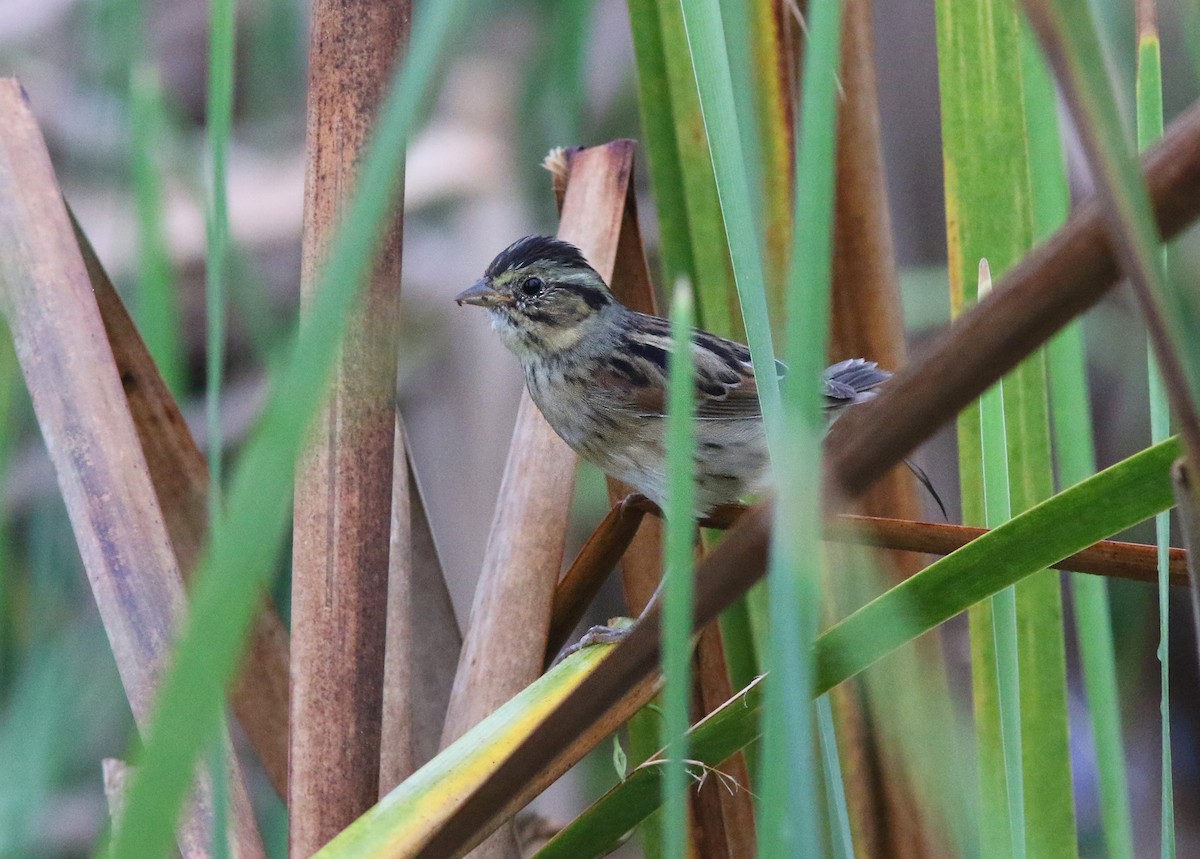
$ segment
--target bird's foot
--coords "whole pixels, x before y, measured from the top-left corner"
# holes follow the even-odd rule
[[[621,617],[610,619],[607,625],[597,625],[592,627],[582,636],[578,642],[564,649],[554,661],[550,667],[555,666],[574,653],[584,648],[602,644],[618,644],[626,637],[632,628],[634,623],[633,619]]]

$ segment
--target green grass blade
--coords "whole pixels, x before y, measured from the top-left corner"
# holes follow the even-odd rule
[[[991,606],[1001,742],[1010,844],[1013,856],[1022,859],[1026,854],[1025,795],[1022,759],[1020,665],[1018,646],[1018,618],[1016,593],[1014,585],[992,597]],[[1002,381],[981,396],[979,406],[985,524],[991,529],[1011,519],[1011,494],[1005,409],[1004,385]],[[986,261],[980,261],[978,291],[980,300],[991,290],[991,280]]]
[[[832,855],[838,859],[854,859],[854,844],[838,750],[833,712],[828,694],[819,697],[816,702],[817,723],[821,746],[826,795],[831,806],[829,823],[832,845]]]
[[[688,758],[687,737],[691,696],[691,626],[692,622],[695,489],[694,474],[695,426],[694,422],[695,392],[692,334],[694,313],[691,289],[685,280],[676,284],[672,304],[672,351],[670,361],[666,436],[668,489],[665,512],[667,520],[664,553],[665,584],[663,625],[664,725],[668,754],[663,783],[665,856],[669,859],[682,859],[688,851],[687,771],[685,762]]]
[[[769,609],[768,670],[772,678],[768,687],[759,808],[759,837],[764,855],[817,856],[821,848],[821,831],[816,812],[820,793],[815,782],[811,693],[814,678],[809,645],[817,630],[823,557],[821,526],[821,442],[825,427],[822,391],[818,384],[826,362],[831,275],[837,104],[841,9],[839,0],[821,0],[810,5],[810,38],[807,44],[796,173],[797,183],[806,193],[797,195],[788,294],[786,353],[790,368],[783,381],[782,426],[771,446],[778,495],[768,573]],[[840,789],[829,796],[835,817],[848,817]],[[765,375],[756,355],[757,376]]]
[[[226,263],[229,244],[229,228],[227,190],[227,165],[229,144],[232,131],[232,112],[234,77],[235,0],[213,0],[210,9],[210,52],[208,77],[207,138],[210,167],[206,212],[206,300],[207,322],[206,355],[206,409],[208,440],[209,486],[209,513],[214,522],[219,514],[223,475],[220,406],[225,349]]]
[[[185,360],[178,303],[164,226],[165,218],[158,161],[165,141],[166,116],[163,108],[161,88],[156,70],[146,62],[133,64],[130,83],[134,197],[138,228],[138,285],[134,310],[140,331],[166,384],[177,397],[181,394],[184,382]]]
[[[471,4],[466,0],[433,4],[417,22],[408,56],[382,104],[374,137],[362,165],[360,182],[347,207],[345,222],[334,241],[308,316],[287,362],[279,368],[258,430],[239,459],[225,507],[195,581],[191,611],[183,628],[173,665],[162,686],[157,710],[130,794],[124,820],[108,855],[129,859],[159,857],[168,849],[176,816],[187,791],[199,749],[215,737],[224,709],[224,690],[232,678],[247,627],[278,556],[289,520],[292,468],[310,420],[320,402],[349,311],[368,272],[380,225],[393,204],[405,142],[431,89],[436,68],[452,33],[460,30]]]
[[[693,260],[684,185],[684,176],[675,116],[678,109],[672,96],[663,29],[658,10],[658,0],[629,0],[628,9],[636,62],[636,78],[641,136],[648,159],[650,177],[657,208],[664,282],[673,284],[683,277],[693,284],[698,282]],[[685,79],[694,100],[694,81],[688,68]]]
[[[1158,557],[1159,658],[1160,662],[1161,780],[1161,856],[1167,859],[1175,855],[1175,834],[1169,696],[1169,581],[1170,515],[1168,510],[1155,516],[1155,528]],[[1136,106],[1138,150],[1145,150],[1162,137],[1164,124],[1162,97],[1162,76],[1159,37],[1153,21],[1143,21],[1139,29],[1136,74]],[[1148,349],[1148,378],[1152,443],[1156,443],[1166,438],[1170,431],[1170,411],[1165,388],[1152,349]],[[1159,257],[1161,275],[1165,277],[1167,259],[1165,247]]]
[[[1019,259],[1032,244],[1033,215],[1022,74],[1020,25],[1014,0],[940,0],[937,13],[952,308],[956,314],[971,303],[976,261],[986,256],[998,277]],[[1016,590],[1017,641],[1020,666],[1020,704],[1026,848],[1032,855],[1074,856],[1076,847],[1067,719],[1066,670],[1058,573],[1049,572],[1025,580]],[[999,836],[1011,832],[1003,760],[1001,691],[996,687],[995,643],[1008,640],[993,628],[999,618],[982,605],[971,611],[972,660],[979,759],[984,856],[1009,854]],[[1021,512],[1053,492],[1044,355],[1038,351],[1005,378],[1003,411],[1007,432],[1011,510]],[[980,500],[986,488],[981,471],[978,419],[964,415],[958,425],[965,522],[981,522]]]
[[[717,187],[709,134],[706,127],[681,4],[676,0],[656,0],[658,11],[675,134],[694,276],[693,285],[696,293],[697,317],[702,327],[722,335],[744,340],[745,330],[742,323],[724,219]],[[659,199],[660,210],[673,201],[673,197]]]
[[[1100,577],[1076,574],[1071,577],[1076,635],[1089,710],[1098,775],[1101,812],[1106,844],[1112,859],[1133,859],[1133,838],[1126,764],[1123,746],[1114,643],[1107,581]],[[1057,91],[1028,26],[1022,29],[1022,50],[1033,198],[1035,239],[1043,240],[1066,221],[1069,208],[1069,190],[1057,116]],[[1076,319],[1051,341],[1047,350],[1054,448],[1059,468],[1060,486],[1072,486],[1095,474],[1096,460],[1092,438],[1092,413],[1087,381],[1082,322]]]
[[[778,426],[780,408],[779,388],[775,372],[775,356],[768,313],[758,239],[754,231],[754,217],[746,177],[732,81],[719,0],[689,0],[676,5],[681,9],[698,92],[702,116],[710,147],[719,202],[733,268],[734,279],[753,362],[764,419],[769,438]]]
[[[1151,333],[1159,353],[1167,351],[1176,358],[1182,396],[1200,403],[1200,336],[1200,292],[1162,277],[1160,261],[1160,236],[1135,154],[1125,134],[1101,59],[1095,28],[1086,8],[1076,0],[1026,0],[1032,19],[1056,69],[1060,84],[1079,130],[1109,223],[1111,237],[1124,273],[1140,286],[1137,293],[1151,319]],[[1178,415],[1191,444],[1200,446],[1200,428],[1194,415]]]

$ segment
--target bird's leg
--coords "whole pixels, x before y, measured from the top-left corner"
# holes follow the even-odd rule
[[[625,638],[636,623],[641,621],[650,611],[655,609],[662,598],[665,577],[658,584],[650,598],[636,620],[623,617],[609,619],[608,624],[592,626],[578,642],[562,651],[551,664],[552,668],[568,656],[585,647],[601,644],[618,644]],[[746,509],[738,505],[730,508],[728,515],[735,519]],[[697,523],[705,527],[711,527],[707,518]],[[697,635],[693,633],[692,640],[694,645]],[[696,538],[700,537],[697,531]]]

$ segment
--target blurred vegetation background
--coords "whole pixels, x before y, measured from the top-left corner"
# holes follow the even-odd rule
[[[430,116],[409,149],[405,198],[403,411],[459,618],[464,621],[480,565],[522,382],[517,365],[488,330],[482,314],[457,311],[450,298],[476,278],[495,252],[523,234],[555,231],[553,199],[539,161],[550,147],[640,136],[627,9],[622,0],[522,0],[493,5],[459,36]],[[3,0],[0,4],[0,73],[21,78],[47,138],[65,194],[158,357],[204,447],[204,122],[208,27],[206,6],[174,0]],[[88,856],[106,820],[99,760],[125,754],[131,718],[10,348],[5,345],[0,363],[0,856]],[[263,401],[265,372],[297,315],[304,166],[307,4],[293,0],[249,0],[238,5],[237,73],[229,181],[233,251],[223,434],[234,458]],[[892,0],[876,7],[877,60],[886,166],[910,344],[916,348],[949,320],[933,0]],[[1158,738],[1154,590],[1113,580],[1112,589],[1136,841],[1150,852],[1158,841]],[[1117,291],[1086,318],[1099,462],[1105,466],[1146,446],[1149,436],[1144,333],[1130,295]],[[1197,675],[1186,604],[1179,595],[1173,708],[1179,855],[1200,854]],[[1200,96],[1200,4],[1175,0],[1161,5],[1166,119]],[[1098,806],[1089,744],[1081,742],[1073,768],[1084,855],[1101,855]],[[956,516],[958,484],[952,431],[948,428],[917,457]],[[578,537],[586,536],[607,504],[599,475],[589,472],[578,488]],[[1110,39],[1109,69],[1131,117],[1134,41]],[[965,624],[955,623],[945,641],[955,689],[969,690]],[[1108,33],[1132,32],[1132,8],[1117,0],[1093,0]],[[547,813],[565,820],[583,801],[565,784],[540,801]],[[1087,194],[1091,179],[1079,169],[1078,142],[1067,132],[1073,198]],[[1072,660],[1073,737],[1089,732]],[[1179,243],[1181,258],[1200,263],[1200,243],[1193,234]],[[654,249],[653,202],[642,193],[642,223]],[[282,849],[279,808],[267,809],[274,849]],[[287,577],[279,576],[275,595],[286,612]],[[619,608],[615,590],[596,616]],[[1148,526],[1133,538],[1153,542]]]

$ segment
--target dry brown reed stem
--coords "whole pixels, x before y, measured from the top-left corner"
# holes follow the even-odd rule
[[[884,172],[874,58],[874,38],[871,22],[872,4],[869,0],[848,0],[844,7],[840,83],[845,94],[838,104],[836,195],[830,340],[830,358],[832,362],[862,356],[894,371],[907,361],[903,320]],[[866,514],[913,519],[920,518],[920,508],[912,475],[903,467],[892,470],[865,494],[859,505]],[[893,557],[899,577],[906,577],[919,570],[919,558]]]
[[[546,422],[527,393],[523,392],[480,580],[477,586],[443,736],[444,747],[533,681],[541,672],[549,627],[553,593],[561,568],[566,527],[577,459]],[[607,146],[579,152],[566,189],[559,236],[580,246],[593,266],[606,278],[611,277],[625,196],[632,177],[621,157]]]
[[[857,496],[908,453],[1073,318],[1097,303],[1116,283],[1120,271],[1107,232],[1100,201],[1092,197],[1077,208],[1066,225],[1012,267],[990,295],[954,322],[949,329],[898,373],[876,399],[848,413],[834,425],[827,443],[829,472],[850,496]],[[1168,241],[1200,215],[1200,107],[1197,103],[1171,123],[1163,140],[1142,157],[1143,171],[1162,236]]]
[[[824,537],[841,542],[865,544],[916,553],[946,555],[987,533],[988,529],[956,525],[849,515],[842,515],[830,520]],[[1053,569],[1119,578],[1148,583],[1157,582],[1156,546],[1117,541],[1101,541],[1053,565]],[[1170,551],[1170,583],[1177,586],[1187,585],[1188,553],[1183,549],[1173,547]]]
[[[1063,229],[1011,270],[993,294],[968,312],[936,343],[898,375],[879,398],[856,409],[837,422],[826,444],[831,486],[844,488],[853,499],[1076,315],[1094,304],[1116,281],[1116,264],[1104,236],[1097,202],[1088,201]],[[431,843],[435,856],[451,856],[502,820],[525,784],[548,765],[562,765],[577,737],[625,703],[626,693],[653,673],[659,657],[660,616],[652,609],[605,660],[481,785]],[[1200,109],[1198,105],[1173,122],[1164,140],[1145,157],[1143,166],[1163,236],[1172,238],[1200,214]],[[751,508],[697,569],[695,627],[703,626],[749,588],[765,571],[772,507],[770,502]]]
[[[145,731],[152,716],[155,697],[185,605],[183,582],[88,275],[42,136],[19,83],[11,78],[0,80],[0,282],[0,301],[100,613],[137,725]],[[265,854],[237,761],[231,759],[232,840],[236,857],[260,857]],[[185,853],[206,846],[211,832],[212,805],[209,779],[200,774],[191,811],[179,828],[179,841]]]
[[[397,414],[394,477],[397,488],[393,496],[387,631],[380,781],[380,794],[384,795],[437,754],[462,638],[447,587],[401,420]]]
[[[72,217],[72,223],[112,351],[171,543],[185,583],[190,583],[208,535],[208,468],[173,398],[86,236]],[[233,709],[280,797],[287,797],[289,650],[287,629],[267,598],[255,619],[239,676],[230,696]]]
[[[294,522],[289,856],[307,858],[376,802],[378,797],[395,415],[396,365],[400,303],[402,208],[398,203],[380,233],[374,266],[356,313],[352,315],[333,376],[330,399],[315,421],[310,442],[298,465]],[[312,11],[307,129],[307,163],[302,245],[302,306],[308,306],[330,243],[351,190],[381,100],[409,37],[411,0],[317,0]]]
[[[552,631],[545,658],[552,659],[584,614],[588,605],[626,551],[634,528],[644,528],[645,523],[659,518],[658,508],[640,495],[631,495],[614,505],[590,537],[556,589],[553,606]],[[947,555],[988,532],[983,528],[882,517],[842,514],[828,521],[823,538],[835,542],[875,546],[891,550],[922,555]],[[1054,569],[1153,583],[1157,576],[1156,546],[1116,541],[1102,541],[1053,565]],[[1169,557],[1171,585],[1187,586],[1187,551],[1172,547]],[[727,507],[718,516],[707,520],[710,527],[727,530],[747,508]]]

